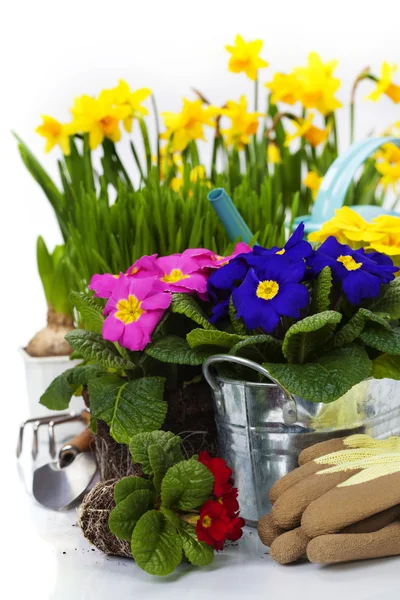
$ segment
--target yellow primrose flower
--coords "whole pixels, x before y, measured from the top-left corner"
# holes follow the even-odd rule
[[[312,198],[315,199],[323,179],[323,177],[318,175],[319,174],[314,171],[309,171],[303,181],[304,185],[312,191]]]
[[[277,164],[281,162],[281,154],[278,146],[273,142],[269,142],[267,149],[267,159],[269,163],[273,164]]]
[[[148,115],[148,109],[141,105],[143,101],[151,95],[151,90],[147,88],[141,88],[135,91],[131,91],[130,87],[126,81],[120,80],[118,85],[111,91],[114,97],[114,101],[117,106],[126,106],[130,109],[130,113],[123,119],[124,127],[127,132],[131,132],[133,119],[134,117],[139,116],[143,117]]]
[[[294,68],[293,73],[296,77],[301,87],[301,102],[305,108],[315,108],[324,116],[341,107],[343,105],[333,96],[340,85],[340,80],[332,76],[337,65],[337,61],[330,61],[324,64],[317,53],[313,52],[308,55],[308,65],[305,67]]]
[[[293,134],[286,134],[285,146],[289,146],[292,141],[298,137],[302,137],[314,147],[316,147],[327,139],[330,131],[330,128],[320,129],[312,124],[314,114],[310,113],[306,119],[300,118],[291,121],[296,130]]]
[[[393,102],[398,103],[400,102],[400,86],[392,83],[392,79],[397,70],[397,65],[391,65],[387,62],[383,62],[381,69],[381,75],[379,79],[376,84],[376,88],[365,98],[377,102],[383,94],[384,94],[390,98]]]
[[[50,116],[44,115],[42,118],[43,123],[35,130],[39,135],[46,139],[45,153],[50,152],[55,145],[61,146],[60,147],[65,156],[70,154],[70,140],[69,136],[73,134],[74,130],[71,124],[63,124]]]
[[[76,128],[76,130],[84,133],[89,132],[89,145],[92,150],[96,149],[103,141],[105,137],[115,142],[119,141],[121,137],[119,125],[120,121],[128,117],[131,111],[130,106],[115,106],[114,103],[113,93],[109,90],[105,90],[96,98],[84,95],[75,100],[72,112],[74,119],[73,124]]]
[[[278,102],[282,102],[293,106],[301,97],[301,85],[296,75],[290,74],[276,73],[272,81],[264,85],[271,91],[271,101],[274,105]]]
[[[324,224],[320,231],[311,233],[308,237],[309,241],[323,241],[331,235],[337,238],[340,243],[347,243],[354,248],[362,246],[362,242],[369,243],[373,241],[378,240],[382,237],[382,233],[376,230],[375,224],[365,221],[357,212],[346,206],[335,210],[335,216]]]
[[[245,96],[241,96],[239,102],[231,101],[231,100],[226,103],[225,107],[220,110],[220,115],[228,117],[231,121],[231,127],[228,129],[221,129],[221,133],[226,136],[228,145],[233,145],[241,149],[246,145],[250,143],[251,136],[255,135],[257,131],[259,123],[258,120],[262,113],[257,112],[247,113],[247,100]]]
[[[380,150],[376,152],[375,156],[377,160],[381,159],[388,162],[393,163],[400,162],[400,148],[394,144],[390,143],[386,143],[388,144],[384,144]]]
[[[372,220],[378,234],[379,232],[382,237],[376,241],[377,240],[371,241],[370,245],[368,249],[372,249],[390,256],[400,256],[400,217],[392,215],[382,215]]]
[[[203,125],[214,126],[215,122],[214,118],[218,112],[217,108],[210,106],[204,108],[201,100],[191,101],[187,99],[183,99],[183,107],[180,113],[165,112],[161,114],[164,120],[167,131],[161,135],[161,139],[168,139],[172,138],[173,149],[177,151],[183,151],[192,140],[205,140]]]
[[[258,56],[263,45],[262,40],[257,40],[249,42],[245,42],[241,36],[237,35],[235,39],[235,46],[226,45],[225,48],[231,55],[228,66],[229,71],[236,73],[244,72],[250,79],[255,80],[257,79],[258,69],[266,68],[269,64]]]

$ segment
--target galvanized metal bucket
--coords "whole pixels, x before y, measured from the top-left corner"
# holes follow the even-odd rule
[[[331,404],[313,403],[291,395],[260,365],[247,359],[223,354],[210,357],[203,364],[204,375],[212,389],[215,406],[215,415],[219,437],[220,453],[232,469],[239,494],[241,513],[248,525],[255,526],[259,518],[270,511],[269,490],[278,479],[298,466],[298,455],[304,449],[319,442],[356,433],[366,433],[377,438],[384,438],[390,435],[400,435],[400,382],[388,379],[377,380],[369,379],[354,387],[344,396]],[[257,383],[221,378],[213,372],[212,366],[223,361],[248,367],[267,377],[273,383]]]

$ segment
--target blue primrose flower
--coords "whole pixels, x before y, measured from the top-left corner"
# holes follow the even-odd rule
[[[334,281],[341,283],[344,294],[351,304],[357,305],[367,298],[374,298],[380,293],[381,285],[386,284],[394,279],[394,274],[398,269],[389,257],[377,252],[366,253],[364,249],[352,250],[349,246],[339,243],[332,235],[321,245],[307,261],[309,273],[315,276],[327,265],[331,268]]]
[[[250,268],[242,284],[232,292],[232,300],[238,317],[242,317],[247,327],[252,330],[260,327],[266,332],[273,332],[279,323],[281,315],[299,319],[301,315],[300,311],[309,304],[309,293],[305,286],[300,283],[305,273],[305,262],[292,263],[283,256],[274,256],[264,263],[263,268]]]
[[[233,289],[242,283],[247,273],[249,266],[246,260],[247,254],[241,254],[229,261],[229,263],[214,271],[210,276],[207,283],[207,290],[211,301],[213,305],[211,323],[215,323],[220,320],[228,316],[229,308],[229,301]]]
[[[275,247],[268,249],[258,246],[254,246],[253,250],[255,257],[269,257],[275,255],[283,255],[290,260],[294,262],[307,258],[312,255],[313,249],[309,242],[308,242],[303,239],[304,235],[304,223],[300,223],[299,225],[288,240],[283,248]]]

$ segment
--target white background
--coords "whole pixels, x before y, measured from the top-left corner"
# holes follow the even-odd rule
[[[1,329],[2,375],[7,373],[6,385],[13,389],[16,403],[19,407],[24,393],[20,360],[16,353],[45,322],[46,308],[36,268],[35,250],[36,238],[41,233],[51,248],[61,239],[49,204],[22,164],[11,131],[17,131],[51,173],[56,174],[57,151],[43,155],[44,141],[33,132],[43,114],[50,114],[61,120],[69,119],[68,110],[74,97],[83,93],[96,94],[104,87],[113,87],[122,76],[134,88],[146,86],[154,90],[160,110],[179,110],[182,96],[192,97],[191,86],[197,87],[214,103],[219,104],[247,93],[252,104],[253,85],[243,74],[237,75],[227,72],[228,55],[223,46],[232,42],[239,31],[246,40],[261,38],[265,41],[262,55],[271,65],[261,72],[262,82],[269,81],[276,70],[288,71],[295,65],[304,64],[309,51],[317,50],[325,61],[336,58],[341,62],[337,72],[343,83],[338,96],[347,105],[353,78],[368,64],[377,72],[383,60],[400,61],[400,3],[395,0],[300,1],[238,0],[176,0],[139,2],[135,0],[72,0],[62,3],[56,0],[15,0],[2,6],[0,43],[1,77],[0,111],[1,235]],[[372,88],[370,83],[364,81],[359,92],[359,106],[357,112],[357,138],[373,130],[378,133],[388,125],[400,119],[400,108],[384,97],[380,103],[362,102],[362,98]],[[348,144],[348,108],[339,111],[342,149]]]

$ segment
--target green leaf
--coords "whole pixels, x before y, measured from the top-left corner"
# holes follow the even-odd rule
[[[123,500],[119,502],[109,515],[108,524],[110,531],[120,539],[130,541],[132,536],[133,531],[140,517],[148,511],[152,507],[154,507],[155,497],[154,491],[143,489],[133,492]]]
[[[214,477],[207,467],[201,463],[193,461],[183,461],[171,467],[166,474],[162,482],[161,491],[161,496],[163,504],[168,508],[175,508],[181,510],[191,510],[199,507],[211,496],[214,484]]]
[[[205,329],[214,330],[215,328],[209,321],[207,317],[193,297],[187,294],[176,293],[172,295],[172,299],[171,308],[172,312],[182,314],[184,315]]]
[[[205,352],[197,351],[190,347],[186,340],[180,337],[173,335],[166,335],[168,336],[162,337],[148,345],[145,349],[145,353],[153,358],[166,363],[193,365],[201,365],[210,354],[211,353]]]
[[[400,277],[397,277],[395,280],[384,286],[380,295],[370,306],[372,311],[390,314],[390,319],[395,320],[400,318]]]
[[[40,399],[40,404],[52,410],[64,410],[68,408],[72,396],[80,384],[73,384],[69,382],[69,377],[73,375],[75,368],[72,368],[65,371],[53,380]]]
[[[203,567],[209,565],[212,561],[214,557],[214,553],[213,548],[204,542],[200,542],[197,537],[196,532],[194,527],[187,523],[181,521],[180,534],[182,541],[183,550],[190,563],[196,566]]]
[[[104,367],[125,370],[136,369],[135,365],[131,362],[126,360],[119,355],[114,345],[110,342],[103,339],[100,334],[80,329],[76,329],[67,333],[65,337],[74,350],[80,352],[85,359],[94,361]]]
[[[36,253],[37,257],[37,262],[39,273],[46,298],[47,304],[51,304],[51,292],[53,284],[54,270],[54,266],[52,257],[48,251],[47,247],[42,237],[40,235],[37,240],[37,249]]]
[[[153,475],[153,469],[149,457],[149,448],[153,445],[159,445],[171,459],[172,464],[183,460],[183,456],[181,450],[181,438],[168,431],[153,431],[146,433],[142,433],[134,436],[130,441],[129,447],[132,456],[133,462],[141,464],[143,472],[148,475]]]
[[[230,334],[222,331],[214,330],[213,331],[201,329],[195,329],[187,334],[186,338],[190,346],[194,348],[205,345],[218,346],[222,348],[231,348],[236,344],[245,339],[245,336],[234,334]]]
[[[85,294],[77,292],[71,292],[69,295],[69,300],[79,313],[82,319],[86,329],[90,330],[96,333],[101,333],[104,321],[104,317],[102,315],[102,308],[90,297]]]
[[[340,313],[333,311],[325,311],[320,313],[307,317],[297,322],[288,329],[284,339],[282,348],[285,358],[291,363],[298,363],[303,364],[309,355],[321,347],[331,336],[335,328],[342,318]]]
[[[332,277],[331,270],[327,265],[319,274],[314,287],[312,302],[312,309],[314,313],[319,313],[327,311],[330,307],[331,304],[330,299],[330,294],[332,287]]]
[[[282,342],[276,339],[271,336],[264,334],[259,334],[261,335],[248,336],[243,340],[237,343],[230,349],[229,354],[236,355],[243,348],[248,346],[264,344],[271,350],[271,354],[277,352],[281,355]]]
[[[360,336],[360,338],[366,345],[386,353],[396,355],[400,355],[400,328],[395,328],[388,331],[381,328],[381,327],[375,325],[371,325],[364,329],[364,330]]]
[[[79,386],[81,385],[85,385],[91,380],[106,374],[106,370],[98,365],[78,365],[70,370],[67,379],[70,384]]]
[[[264,364],[274,378],[278,380],[282,386],[293,394],[313,402],[331,402],[342,396],[352,387],[369,376],[371,369],[371,363],[365,350],[361,346],[354,345],[332,350],[324,354],[313,362],[301,365],[268,363]]]
[[[149,480],[136,476],[129,476],[123,478],[117,482],[114,488],[114,499],[116,504],[124,500],[131,494],[136,491],[141,490],[154,490],[153,483]]]
[[[229,317],[234,329],[237,334],[245,336],[248,335],[248,331],[246,327],[242,318],[237,318],[237,312],[234,306],[232,301],[232,297],[231,296],[229,303]]]
[[[177,513],[177,512],[167,508],[162,505],[161,505],[160,509],[161,511],[169,522],[174,525],[177,529],[180,529],[182,522]]]
[[[160,511],[152,510],[142,516],[139,520],[132,534],[131,545],[132,554],[138,566],[146,572],[153,575],[164,576],[172,573],[182,560],[182,542],[181,538],[173,524],[170,523]]]
[[[360,308],[354,316],[336,333],[334,335],[330,341],[330,347],[340,347],[349,344],[358,338],[362,332],[367,322],[370,321],[377,323],[386,329],[390,330],[391,327],[388,321],[364,308]]]
[[[156,444],[154,444],[148,447],[148,454],[149,460],[153,474],[153,479],[154,485],[157,491],[161,491],[161,485],[163,478],[168,470],[173,464],[169,455],[164,451],[162,447]]]
[[[387,354],[383,354],[372,361],[372,375],[375,379],[390,378],[388,379],[400,380],[400,355],[394,356]]]
[[[163,399],[165,379],[160,377],[145,377],[136,380],[128,381],[113,375],[108,375],[90,381],[88,386],[91,402],[91,412],[95,418],[102,420],[109,425],[111,435],[117,442],[127,444],[133,436],[140,433],[159,429],[164,421],[167,409],[167,404]]]

